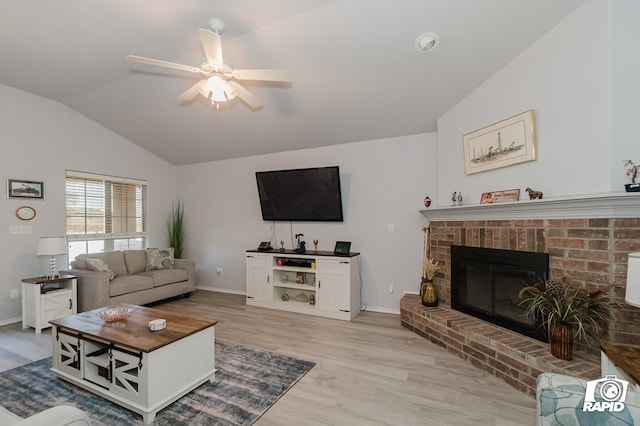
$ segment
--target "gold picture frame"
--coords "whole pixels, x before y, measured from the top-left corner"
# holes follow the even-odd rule
[[[525,162],[537,160],[537,153],[535,127],[535,115],[533,110],[529,110],[491,125],[464,135],[463,139],[465,170],[467,175],[491,170]]]

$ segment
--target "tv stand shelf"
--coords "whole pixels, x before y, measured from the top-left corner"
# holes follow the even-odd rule
[[[325,251],[300,253],[290,250],[281,251],[277,250],[246,250],[246,275],[247,279],[246,296],[246,304],[347,320],[352,320],[360,311],[360,291],[359,252],[341,256]]]
[[[274,283],[273,285],[274,287],[289,288],[301,290],[305,290],[314,291],[316,290],[316,286],[309,284],[287,283]]]

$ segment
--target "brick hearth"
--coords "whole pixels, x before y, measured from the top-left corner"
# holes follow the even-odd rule
[[[535,382],[538,375],[543,372],[552,372],[570,375],[590,380],[601,377],[599,355],[576,352],[572,361],[565,361],[555,358],[550,352],[549,345],[498,326],[443,306],[429,308],[422,306],[418,295],[406,294],[400,300],[401,321],[402,325],[482,369],[502,379],[520,391],[535,395]]]

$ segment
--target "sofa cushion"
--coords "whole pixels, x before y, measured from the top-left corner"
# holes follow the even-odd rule
[[[149,271],[173,268],[174,262],[174,248],[161,249],[155,248],[148,248],[146,251],[147,258],[145,271]]]
[[[145,270],[147,259],[147,255],[145,250],[126,250],[122,253],[124,253],[125,261],[128,272],[131,275],[146,271]]]
[[[104,260],[97,258],[88,258],[83,260],[86,262],[87,269],[91,270],[98,271],[108,272],[110,276],[110,280],[114,279],[116,275],[110,268],[108,264]]]
[[[85,259],[90,258],[102,259],[117,276],[123,275],[127,275],[127,271],[123,251],[112,251],[110,252],[82,254],[76,256],[76,267],[80,269],[88,269]]]
[[[153,286],[157,287],[178,282],[187,281],[189,277],[188,276],[188,271],[184,269],[160,269],[162,270],[157,270],[146,272],[139,274],[149,277],[153,280]]]
[[[139,274],[135,275],[123,276],[117,276],[110,282],[110,296],[112,297],[153,288],[153,278]]]

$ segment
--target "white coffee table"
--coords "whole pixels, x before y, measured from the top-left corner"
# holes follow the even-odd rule
[[[79,386],[143,416],[145,423],[152,423],[157,412],[208,380],[213,382],[215,374],[215,320],[194,317],[133,305],[133,310],[126,320],[110,323],[106,323],[97,316],[98,309],[58,319],[52,320],[53,356],[53,372],[56,376]],[[151,332],[148,328],[149,321],[162,318],[168,322],[165,330]]]

